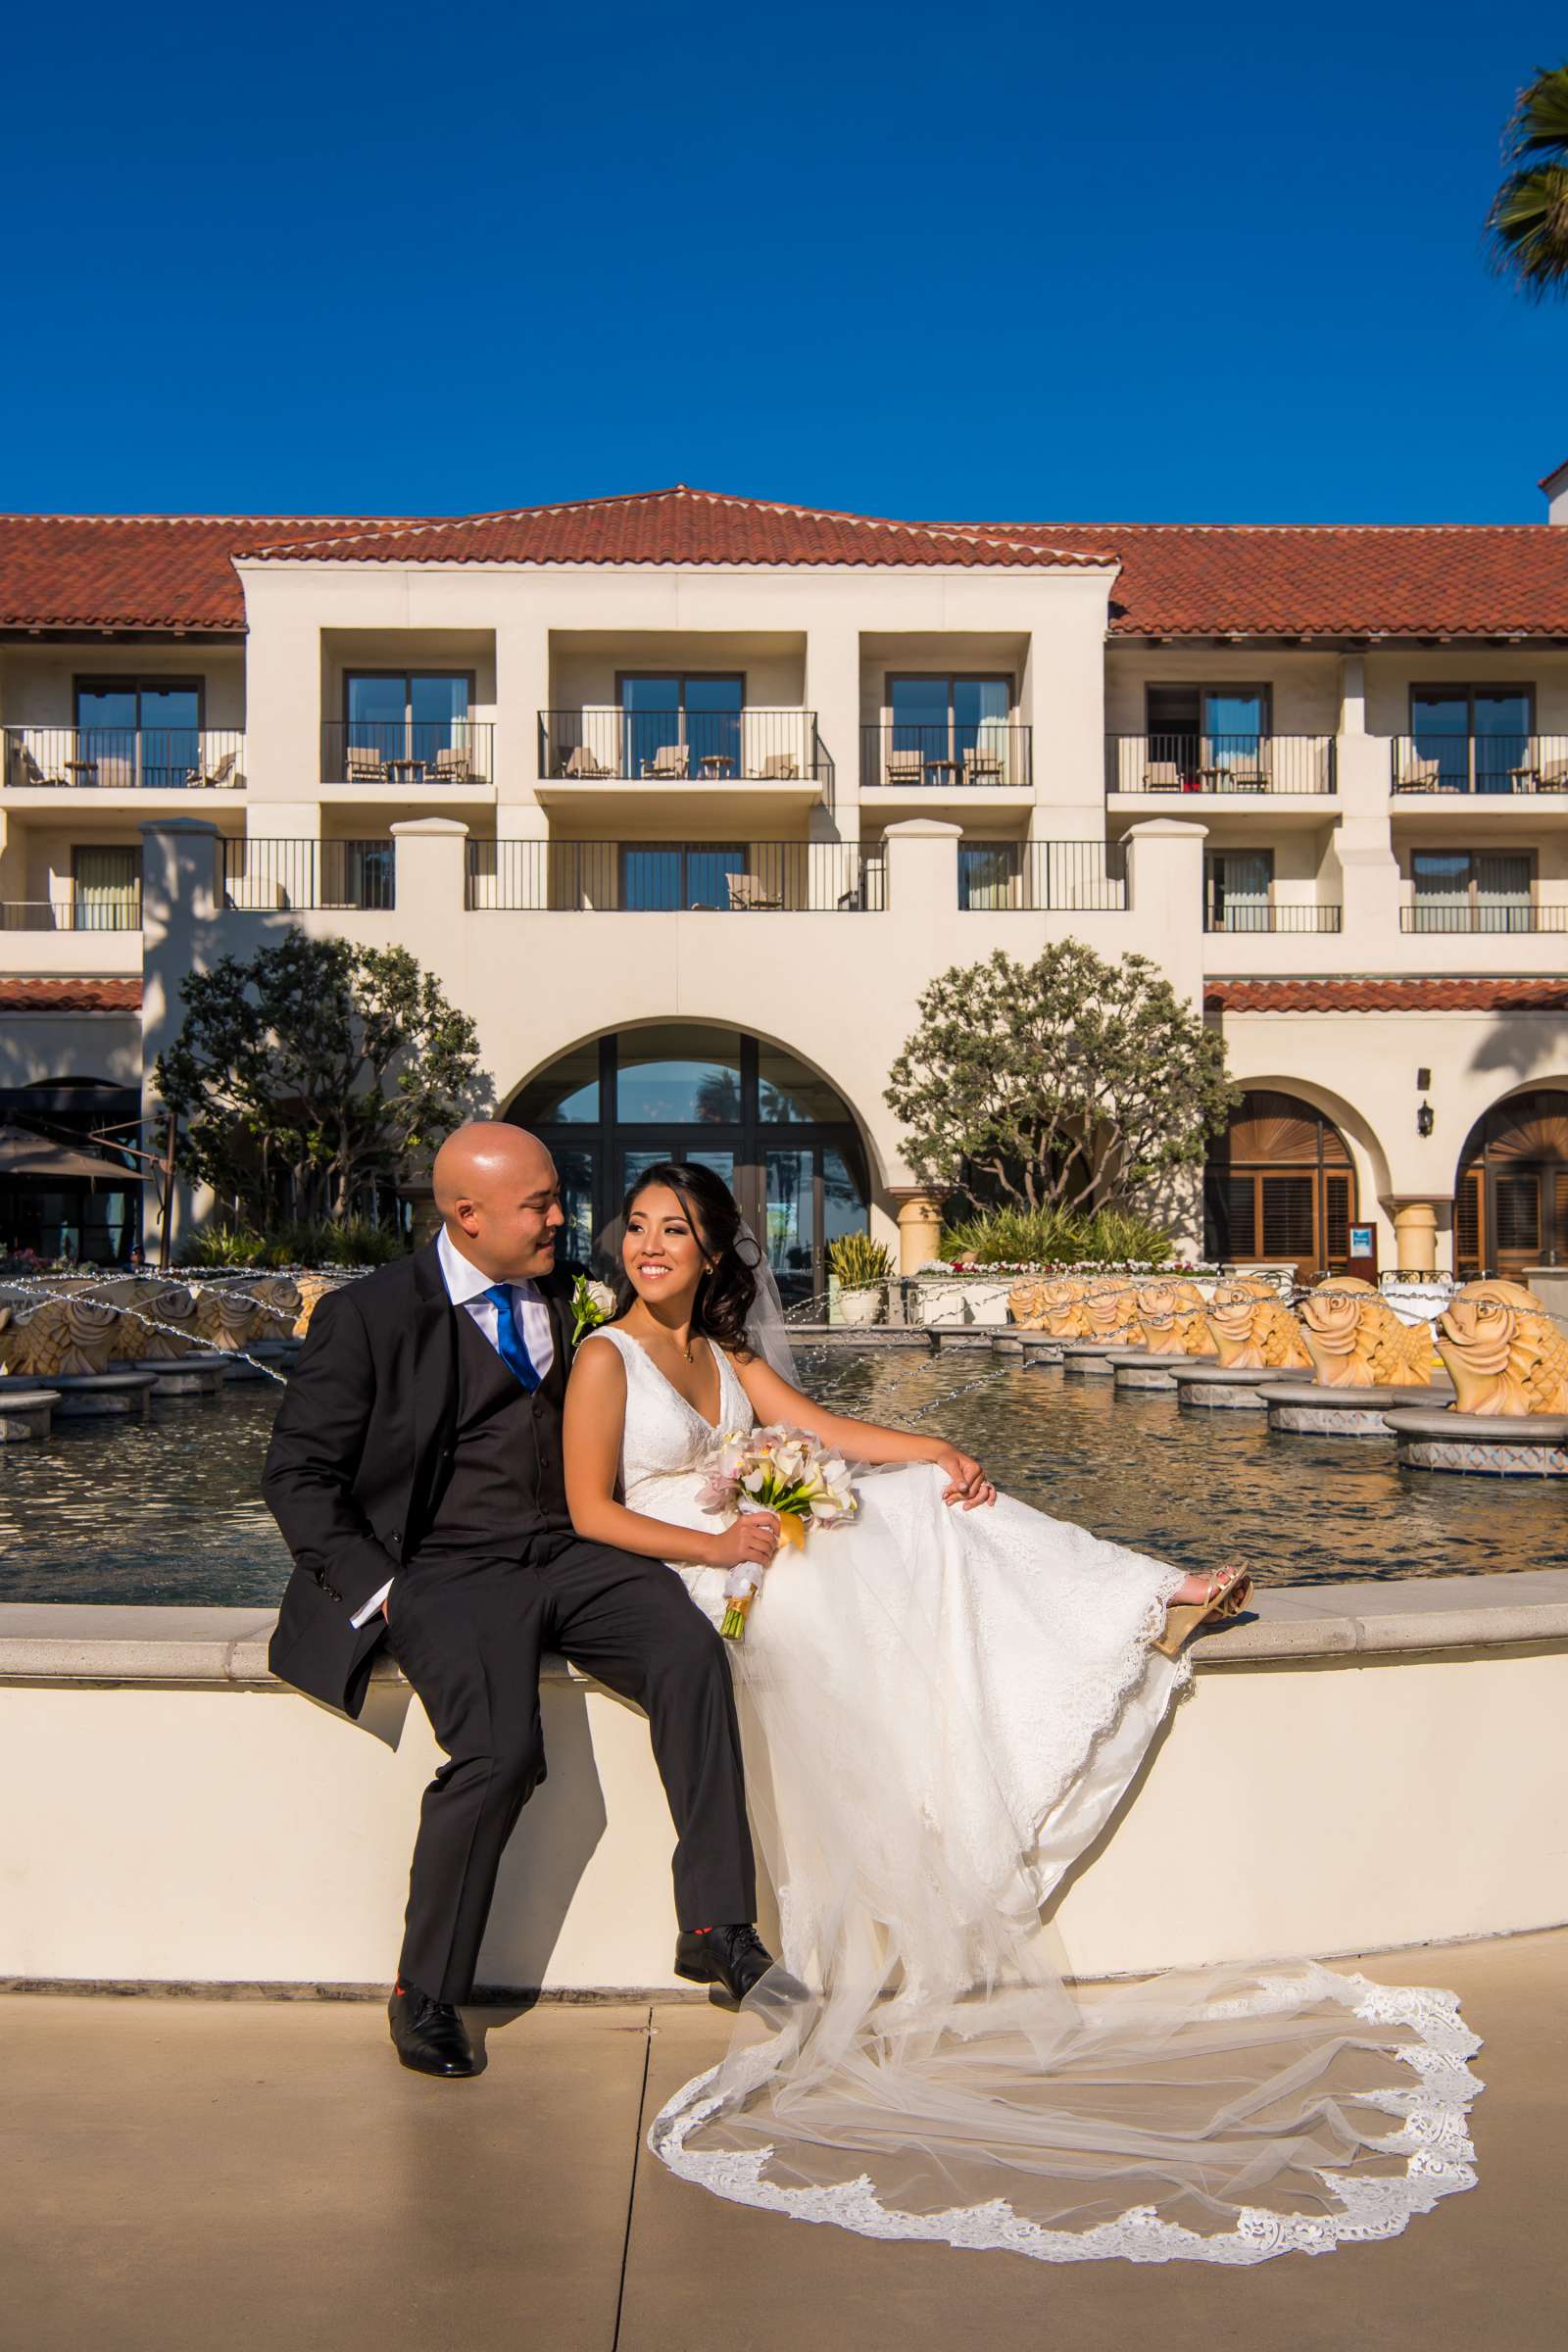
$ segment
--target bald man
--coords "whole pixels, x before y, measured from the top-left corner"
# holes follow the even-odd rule
[[[550,1646],[643,1707],[678,1833],[673,1874],[679,1928],[709,1932],[716,1984],[738,1997],[772,1964],[754,1933],[755,1881],[729,1665],[718,1636],[662,1564],[577,1539],[565,1503],[560,1432],[571,1333],[568,1282],[556,1269],[556,1241],[564,1223],[556,1167],[539,1140],[505,1122],[473,1122],[443,1143],[433,1169],[441,1230],[434,1244],[321,1299],[277,1417],[261,1484],[295,1559],[270,1653],[277,1677],[352,1717],[361,1713],[375,1652],[385,1642],[423,1703],[447,1759],[424,1794],[390,2028],[402,2063],[442,2078],[472,2074],[473,2057],[458,2006],[469,1997],[501,1855],[524,1802],[546,1773],[537,1690],[540,1656]],[[618,1981],[607,1954],[603,1982]]]

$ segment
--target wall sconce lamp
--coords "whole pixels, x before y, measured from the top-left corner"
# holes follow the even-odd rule
[[[1416,1117],[1417,1134],[1424,1139],[1432,1135],[1435,1125],[1435,1112],[1429,1101],[1423,1100],[1417,1108]]]

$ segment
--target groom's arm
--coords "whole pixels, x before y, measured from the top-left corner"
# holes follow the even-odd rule
[[[356,1302],[345,1290],[321,1298],[313,1314],[304,1348],[290,1379],[274,1426],[262,1477],[262,1491],[298,1566],[336,1595],[355,1621],[362,1621],[382,1598],[399,1566],[378,1542],[353,1492],[375,1396],[375,1379],[368,1335]]]

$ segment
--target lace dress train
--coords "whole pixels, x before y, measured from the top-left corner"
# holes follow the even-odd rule
[[[732,1656],[758,1843],[778,1897],[785,1963],[813,1992],[804,2009],[771,2001],[766,1981],[743,2011],[727,2060],[683,2087],[655,2121],[650,2143],[670,2169],[727,2198],[877,2236],[1001,2247],[1053,2262],[1109,2256],[1242,2263],[1388,2235],[1474,2178],[1466,2110],[1479,2085],[1465,2062],[1478,2046],[1446,1992],[1389,1988],[1315,1964],[1197,1970],[1093,1987],[1068,1984],[1041,1911],[1124,1797],[1187,1673],[1151,1647],[1181,1572],[1008,1500],[966,1515],[942,1504],[942,1476],[925,1465],[864,1476],[859,1518],[779,1561]],[[696,1467],[713,1433],[633,1341],[611,1328],[628,1377],[622,1489],[629,1506],[678,1525],[707,1527]],[[755,1419],[731,1364],[719,1353],[722,1427],[748,1429]],[[716,1621],[722,1610],[720,1572],[677,1567],[695,1602]]]

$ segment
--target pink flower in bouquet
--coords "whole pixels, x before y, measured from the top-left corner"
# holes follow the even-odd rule
[[[808,1433],[775,1424],[746,1433],[729,1433],[714,1441],[701,1465],[708,1474],[699,1498],[703,1509],[713,1512],[751,1509],[771,1511],[779,1518],[782,1544],[796,1548],[804,1545],[808,1526],[830,1527],[852,1520],[859,1508],[848,1464]],[[729,1606],[720,1630],[729,1640],[743,1640],[746,1615],[760,1587],[761,1570],[750,1565],[731,1571],[724,1590]]]

